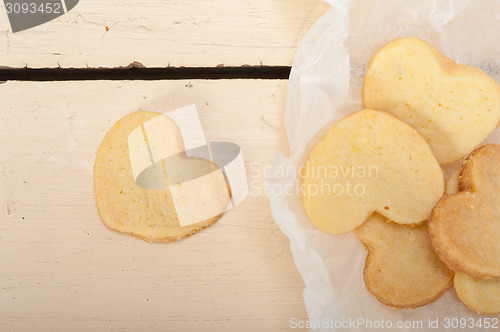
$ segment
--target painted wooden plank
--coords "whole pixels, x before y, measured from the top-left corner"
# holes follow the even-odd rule
[[[328,10],[329,6],[321,0],[248,0],[240,1],[218,0],[196,1],[158,0],[86,0],[79,2],[75,8],[59,18],[28,30],[12,33],[4,4],[0,1],[0,65],[12,67],[109,67],[126,66],[133,61],[137,61],[148,67],[187,66],[237,66],[246,64],[255,65],[291,65],[299,41],[315,21]]]
[[[0,84],[0,304],[0,330],[38,331],[59,330],[86,331],[93,330],[112,331],[271,331],[288,330],[290,317],[306,318],[302,297],[303,283],[292,260],[288,241],[273,221],[264,188],[263,171],[271,162],[277,150],[287,151],[287,139],[282,125],[287,81],[233,80],[229,81],[179,81],[11,82]],[[97,149],[106,131],[121,117],[138,110],[165,111],[196,103],[208,141],[233,141],[241,146],[249,178],[250,194],[243,203],[225,214],[215,225],[182,241],[163,244],[152,244],[107,229],[99,218],[93,191],[93,164]]]

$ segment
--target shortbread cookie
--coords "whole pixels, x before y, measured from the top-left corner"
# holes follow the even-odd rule
[[[444,174],[425,140],[412,128],[388,113],[371,110],[364,110],[350,114],[333,126],[327,134],[315,144],[301,172],[302,181],[301,194],[305,209],[311,221],[319,228],[330,233],[346,233],[361,225],[373,212],[378,212],[389,219],[402,224],[419,224],[428,218],[433,207],[444,193]]]
[[[171,119],[160,113],[142,111],[128,115],[117,122],[105,136],[98,150],[94,169],[95,181],[95,191],[98,208],[103,221],[111,229],[134,235],[148,241],[161,242],[181,239],[211,225],[218,220],[228,203],[230,196],[223,172],[214,164],[206,160],[197,158],[186,158],[182,138],[177,126]]]
[[[463,303],[471,310],[485,314],[495,314],[500,313],[500,278],[496,278],[485,280],[478,280],[466,274],[460,273],[456,273],[454,279],[454,287],[458,296]]]
[[[493,314],[500,313],[500,278],[496,278],[485,280],[478,280],[466,274],[460,273],[456,273],[454,279],[454,287],[457,294],[461,301],[471,310],[486,314]],[[459,192],[459,178],[460,170],[452,175],[446,184],[446,194],[452,194]]]
[[[459,177],[459,192],[455,194],[444,196],[438,203],[432,212],[429,222],[429,230],[433,246],[437,254],[449,268],[457,272],[465,273],[478,279],[500,277],[500,145],[494,144],[488,144],[474,151],[465,161]]]
[[[453,274],[437,256],[434,252],[431,244],[426,223],[416,227],[394,223],[375,213],[361,226],[356,229],[355,233],[368,250],[368,255],[365,263],[364,278],[367,289],[381,302],[387,305],[403,308],[416,308],[437,300],[452,284]]]
[[[500,120],[500,87],[495,81],[480,69],[470,66],[456,64],[453,60],[446,57],[428,43],[415,37],[406,37],[390,42],[375,53],[368,66],[362,91],[363,107],[388,111],[420,132],[427,141],[440,164],[446,164],[459,160],[468,154],[496,128]]]

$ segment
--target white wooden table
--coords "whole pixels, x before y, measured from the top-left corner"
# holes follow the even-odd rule
[[[147,67],[187,66],[215,66],[222,64],[227,66],[252,65],[291,65],[298,43],[314,22],[329,8],[322,0],[243,0],[239,1],[225,0],[186,1],[170,0],[80,0],[79,4],[65,15],[38,27],[12,34],[3,3],[0,2],[0,65],[12,67],[108,67],[125,66],[137,60]]]
[[[288,331],[290,318],[307,319],[302,297],[303,283],[292,260],[288,241],[273,221],[264,188],[263,172],[278,150],[288,152],[283,118],[287,80],[210,80],[108,81],[104,79],[97,81],[28,82],[9,81],[0,85],[0,331],[236,331]],[[148,67],[187,66],[198,67],[254,65],[290,65],[300,39],[316,19],[329,8],[322,1],[292,0],[217,1],[191,2],[148,0],[138,1],[82,0],[72,11],[56,20],[13,35],[6,20],[5,8],[0,3],[0,67],[119,67],[137,61]],[[242,204],[227,213],[214,225],[196,235],[175,243],[153,244],[106,229],[99,217],[93,193],[93,165],[97,149],[106,131],[122,116],[138,110],[165,111],[193,103],[197,106],[208,141],[228,141],[240,144],[249,176],[250,194]]]

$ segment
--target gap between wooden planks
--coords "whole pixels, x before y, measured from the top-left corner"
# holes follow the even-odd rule
[[[288,152],[283,120],[287,80],[228,80],[214,81],[190,80],[181,81],[6,82],[0,86],[2,109],[0,113],[0,249],[0,330],[60,330],[85,331],[91,330],[206,331],[272,331],[289,330],[289,318],[307,319],[302,296],[304,285],[291,257],[288,241],[273,221],[264,188],[263,172],[279,150]],[[243,203],[227,213],[213,226],[181,242],[153,244],[106,229],[98,214],[93,193],[93,164],[97,149],[106,131],[125,114],[140,110],[166,111],[191,103],[197,105],[207,140],[235,142],[241,146],[249,177],[250,194]]]
[[[199,79],[288,79],[291,68],[287,66],[251,66],[229,67],[179,67],[157,68],[147,68],[136,62],[126,67],[110,68],[43,68],[39,69],[25,68],[5,68],[0,67],[0,83],[11,80],[16,81],[49,81],[104,80],[160,80]]]
[[[254,65],[291,65],[299,42],[315,21],[329,9],[329,5],[321,0],[248,0],[240,1],[218,0],[195,1],[145,0],[81,0],[73,10],[54,20],[39,26],[16,33],[11,32],[4,3],[0,1],[0,65],[15,68],[57,68],[116,67],[128,65],[131,61],[138,61],[147,67],[202,67]]]

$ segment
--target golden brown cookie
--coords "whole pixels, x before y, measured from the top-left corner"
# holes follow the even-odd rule
[[[98,150],[94,168],[95,192],[98,208],[103,221],[109,228],[136,236],[148,241],[159,242],[178,240],[209,226],[218,220],[228,203],[230,196],[223,172],[215,165],[206,160],[197,158],[186,158],[182,137],[175,123],[168,117],[160,113],[140,111],[126,116],[114,124],[105,136]]]
[[[426,224],[414,227],[394,223],[375,213],[361,226],[356,229],[355,233],[368,250],[368,255],[365,263],[364,278],[367,289],[381,302],[387,305],[402,308],[416,308],[437,300],[452,284],[453,274],[437,256],[434,252],[431,244]]]
[[[388,111],[417,130],[427,141],[440,164],[446,164],[459,160],[468,154],[496,128],[500,120],[500,86],[482,70],[471,66],[457,64],[451,59],[446,57],[430,44],[415,37],[407,37],[392,41],[377,51],[370,60],[365,77],[362,93],[363,107]]]
[[[460,273],[456,273],[454,279],[454,287],[457,294],[461,301],[469,308],[474,311],[486,314],[493,314],[500,313],[500,278],[496,278],[485,280],[478,280],[466,274]],[[446,185],[446,194],[452,194],[459,192],[459,178],[460,170],[451,176]]]
[[[424,139],[412,128],[388,113],[374,110],[363,110],[349,115],[334,125],[320,141],[316,142],[301,172],[301,194],[305,209],[311,221],[319,228],[330,233],[346,233],[361,225],[373,212],[377,212],[391,220],[403,224],[419,224],[428,218],[432,208],[444,193],[444,175],[438,163]]]
[[[459,178],[459,192],[452,195],[446,195],[441,199],[433,210],[429,222],[429,230],[433,246],[437,254],[450,269],[481,279],[500,277],[500,145],[490,144],[481,147],[468,156],[464,163]]]

